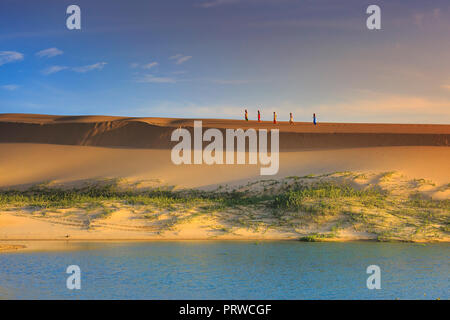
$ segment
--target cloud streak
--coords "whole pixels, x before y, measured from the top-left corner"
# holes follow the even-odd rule
[[[49,58],[64,54],[62,53],[64,52],[56,48],[47,48],[49,49],[42,50],[36,53],[36,57],[37,56],[40,58]]]
[[[68,69],[68,67],[64,66],[52,66],[47,68],[43,70],[42,71],[42,72],[44,75],[48,75],[62,71]]]
[[[76,67],[70,68],[66,66],[58,66],[60,65],[51,66],[41,71],[45,75],[47,75],[57,73],[64,70],[68,70],[79,73],[84,73],[96,70],[102,70],[107,63],[105,62],[101,62],[90,65],[83,66],[79,67]]]
[[[191,56],[186,56],[182,54],[177,54],[170,57],[168,58],[171,60],[175,60],[175,64],[179,65],[191,59],[193,57]]]
[[[95,63],[95,64],[72,68],[73,71],[80,73],[84,73],[89,72],[95,70],[102,70],[107,63],[105,62],[97,62],[99,63]]]
[[[24,55],[21,53],[13,51],[0,51],[0,66],[1,66],[5,64],[20,61],[24,59]]]
[[[135,69],[139,67],[139,68],[146,69],[150,69],[155,67],[159,65],[159,63],[155,61],[146,64],[132,63],[130,64],[130,68]]]
[[[150,69],[159,65],[159,63],[157,62],[152,62],[147,64],[143,66],[141,67],[145,69]]]

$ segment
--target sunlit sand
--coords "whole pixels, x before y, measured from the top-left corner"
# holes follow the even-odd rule
[[[356,240],[449,241],[449,234],[445,222],[449,216],[448,210],[450,173],[449,125],[416,125],[319,123],[316,127],[310,123],[281,123],[276,125],[266,122],[209,119],[203,119],[204,128],[280,128],[280,171],[274,176],[259,176],[259,165],[173,165],[170,159],[170,150],[174,143],[170,141],[170,133],[178,127],[191,128],[194,120],[184,119],[102,117],[95,116],[77,117],[32,115],[0,115],[0,189],[5,190],[18,190],[23,192],[36,185],[57,189],[78,188],[112,182],[120,188],[137,191],[160,189],[176,192],[197,189],[203,192],[238,192],[271,196],[287,191],[282,187],[291,186],[296,181],[306,184],[312,182],[349,183],[357,190],[374,187],[388,191],[393,198],[408,200],[410,196],[419,194],[430,201],[441,201],[444,205],[432,212],[430,225],[420,226],[426,220],[420,217],[418,208],[405,208],[401,218],[392,203],[383,209],[367,209],[368,224],[347,221],[344,211],[308,219],[286,209],[285,218],[275,217],[269,207],[247,206],[209,210],[201,214],[201,205],[173,209],[143,205],[129,205],[121,201],[109,200],[102,204],[109,214],[102,215],[98,207],[87,211],[83,206],[70,208],[32,208],[27,205],[4,205],[0,210],[0,240],[147,240],[170,239],[179,240],[198,239],[298,239],[313,236],[312,240]],[[355,212],[366,209],[355,197],[349,205]],[[280,223],[286,218],[290,224]],[[389,235],[395,229],[397,236]]]

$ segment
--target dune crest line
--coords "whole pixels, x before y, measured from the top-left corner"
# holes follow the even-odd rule
[[[136,118],[101,116],[60,116],[21,114],[0,114],[0,143],[36,143],[68,145],[156,149],[172,149],[176,143],[171,141],[171,134],[174,128],[183,128],[189,130],[193,135],[194,119],[150,118]],[[218,128],[224,135],[226,129],[248,128],[263,129],[280,129],[280,151],[295,151],[307,148],[321,149],[396,146],[449,146],[450,136],[450,125],[400,124],[327,123],[314,126],[310,123],[300,122],[291,125],[287,122],[280,122],[276,125],[267,121],[259,123],[252,121],[213,119],[202,119],[205,130],[209,128]]]

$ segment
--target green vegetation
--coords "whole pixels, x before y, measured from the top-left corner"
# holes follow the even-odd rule
[[[102,206],[105,201],[119,201],[131,205],[153,205],[160,208],[171,209],[176,209],[176,205],[182,205],[186,208],[200,203],[214,205],[222,204],[226,206],[240,205],[248,205],[257,202],[258,198],[247,198],[242,193],[236,192],[220,193],[220,194],[196,191],[184,192],[178,192],[160,189],[138,192],[139,191],[123,190],[119,189],[115,184],[100,186],[91,186],[64,190],[45,187],[35,187],[25,191],[9,190],[0,192],[0,207],[11,206],[25,206],[29,208],[45,209],[52,208],[86,208],[86,204],[91,208],[97,208]]]
[[[329,213],[338,213],[343,207],[337,204],[344,204],[351,200],[356,200],[367,206],[375,206],[382,207],[387,196],[386,192],[377,188],[373,188],[358,190],[348,185],[341,185],[330,183],[321,182],[313,185],[297,185],[274,198],[273,205],[275,208],[287,210],[303,210],[307,212],[317,213],[326,211]]]
[[[326,239],[330,239],[334,237],[336,235],[332,234],[323,234],[313,233],[311,234],[300,238],[299,241],[308,242],[320,242],[325,240]]]
[[[142,190],[123,186],[120,180],[68,189],[50,187],[48,183],[37,185],[25,191],[11,190],[0,191],[0,210],[18,211],[44,219],[59,218],[82,219],[85,226],[93,227],[96,221],[108,219],[117,211],[124,210],[153,226],[160,232],[174,230],[180,225],[198,218],[214,218],[214,226],[210,229],[220,233],[231,233],[241,228],[263,233],[269,230],[298,234],[301,241],[322,241],[341,237],[341,232],[355,232],[371,234],[381,241],[400,241],[431,240],[449,236],[450,200],[434,200],[415,189],[406,189],[412,184],[410,180],[401,185],[397,176],[390,172],[374,177],[385,182],[395,180],[391,190],[388,185],[359,184],[354,181],[368,180],[375,176],[367,174],[344,172],[324,175],[310,175],[302,177],[288,177],[280,181],[274,180],[263,180],[250,183],[240,188],[231,189],[226,186],[218,187],[215,191],[185,190],[174,191],[171,187]],[[408,190],[405,194],[391,191]]]

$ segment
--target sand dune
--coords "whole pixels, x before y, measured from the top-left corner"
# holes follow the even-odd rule
[[[258,165],[173,165],[170,159],[170,150],[109,148],[36,144],[0,143],[0,187],[26,187],[33,184],[49,181],[60,183],[70,183],[92,179],[115,178],[124,178],[134,181],[144,180],[149,181],[154,180],[163,185],[173,185],[181,187],[214,187],[218,184],[244,184],[251,180],[266,178],[278,178],[287,176],[326,173],[337,171],[400,171],[411,177],[427,178],[439,183],[450,183],[450,167],[447,162],[450,157],[450,147],[388,147],[356,148],[332,150],[310,150],[280,153],[280,169],[277,175],[261,177]]]
[[[58,116],[40,115],[2,114],[0,118],[0,142],[36,143],[109,147],[144,148],[155,149],[170,149],[176,143],[169,141],[174,128],[182,127],[192,131],[193,119],[145,118],[135,118],[92,116]],[[264,128],[271,129],[276,128],[280,130],[280,151],[295,151],[307,148],[344,148],[390,146],[448,146],[450,141],[450,125],[362,124],[338,123],[321,123],[316,126],[310,123],[299,122],[294,125],[284,122],[275,125],[270,122],[265,122],[212,119],[197,119],[203,121],[203,128],[218,128],[222,130],[226,128]]]
[[[192,129],[193,119],[145,118],[133,118],[102,116],[60,116],[17,114],[0,114],[0,187],[37,183],[43,181],[55,180],[63,182],[108,177],[122,177],[136,179],[160,179],[162,183],[192,187],[238,182],[259,177],[259,167],[254,165],[219,165],[209,166],[205,165],[175,166],[170,160],[170,149],[175,143],[170,141],[171,132],[178,127]],[[409,175],[432,179],[441,182],[449,181],[450,167],[447,163],[450,155],[449,141],[450,125],[360,124],[332,123],[322,123],[317,126],[307,123],[297,123],[293,125],[282,123],[276,125],[266,122],[261,123],[232,120],[203,119],[203,128],[280,128],[280,170],[277,177],[296,174],[320,173],[347,170],[400,170]]]
[[[263,121],[259,123],[256,121],[251,121],[223,119],[201,119],[167,118],[133,117],[99,116],[63,116],[32,114],[0,114],[0,122],[38,124],[42,125],[47,124],[90,123],[115,122],[141,122],[156,126],[176,128],[181,126],[186,127],[192,126],[194,120],[203,120],[204,127],[225,128],[243,128],[254,127],[259,124],[262,128],[278,128],[283,132],[340,133],[388,133],[431,134],[450,134],[450,125],[420,124],[405,124],[361,123],[319,123],[316,127],[309,122],[295,122],[295,125],[291,125],[287,122],[282,121],[275,125],[270,121]]]
[[[169,141],[173,130],[180,127],[192,129],[194,119],[137,118],[94,116],[65,116],[2,114],[0,118],[0,189],[14,188],[23,189],[45,181],[57,185],[75,185],[106,178],[124,178],[131,183],[152,186],[175,186],[179,188],[196,188],[211,189],[224,184],[236,186],[263,179],[281,179],[288,176],[301,176],[342,171],[379,172],[397,171],[411,178],[425,178],[435,182],[437,186],[425,191],[435,199],[448,199],[448,189],[438,189],[450,182],[449,149],[450,125],[357,124],[335,123],[321,123],[317,126],[307,123],[298,123],[291,125],[284,123],[276,124],[214,119],[203,119],[203,128],[280,128],[280,168],[277,176],[261,177],[258,165],[175,165],[171,162],[170,149],[175,143]],[[95,232],[72,226],[55,225],[51,222],[32,219],[21,213],[3,212],[0,216],[0,239],[63,239],[66,233],[81,239],[159,239],[165,237],[145,234],[139,231],[103,229],[99,228]],[[170,234],[171,239],[205,239],[210,237],[212,231],[205,231],[202,223]],[[296,235],[273,233],[244,233],[235,238],[275,239],[296,237]],[[374,235],[353,233],[343,237],[347,239],[372,239]],[[125,212],[120,223],[129,225],[133,220],[129,212]],[[116,213],[110,222],[119,217]]]

